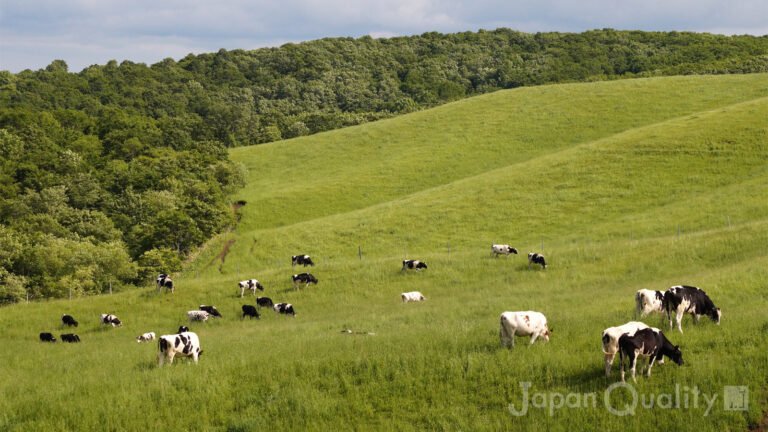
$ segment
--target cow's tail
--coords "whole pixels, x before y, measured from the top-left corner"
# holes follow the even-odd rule
[[[613,349],[612,348],[610,342],[611,342],[611,338],[609,334],[605,333],[603,333],[602,340],[602,349],[604,354],[606,355],[610,355],[609,350]]]
[[[640,311],[644,309],[643,298],[643,297],[640,291],[638,291],[635,296],[636,302],[636,304],[634,316],[637,317],[640,312]]]

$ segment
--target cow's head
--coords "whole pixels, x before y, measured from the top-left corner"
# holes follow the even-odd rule
[[[680,352],[679,346],[673,346],[674,350],[672,352],[668,357],[673,360],[676,364],[681,365],[685,364],[684,363],[681,351]]]
[[[545,326],[546,331],[544,332],[543,336],[545,340],[549,341],[549,336],[552,334],[553,330],[546,327]]]
[[[508,249],[510,253],[512,253],[516,255],[518,254],[518,250],[514,248],[510,247]]]
[[[709,314],[709,315],[713,322],[717,323],[719,326],[722,313],[720,309],[721,308],[713,308]]]
[[[419,265],[418,263],[417,268],[422,268],[426,269],[428,268],[426,263],[424,262],[419,262]]]
[[[190,331],[190,329],[186,326],[180,326],[177,332],[177,333],[181,333]]]
[[[257,281],[255,286],[257,286],[255,287],[261,291],[264,291],[264,289],[262,285]]]

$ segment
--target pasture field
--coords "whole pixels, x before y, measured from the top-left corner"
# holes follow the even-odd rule
[[[237,228],[210,241],[175,279],[176,294],[158,294],[150,287],[92,298],[13,305],[0,310],[0,430],[627,430],[757,430],[768,409],[768,75],[761,75],[660,78],[522,88],[494,93],[385,121],[277,143],[231,150],[232,158],[249,167],[249,184],[231,199],[247,201]],[[600,331],[633,319],[635,290],[643,288],[663,290],[678,283],[702,287],[724,313],[721,324],[684,317],[683,334],[668,329],[659,314],[643,318],[681,348],[686,364],[654,366],[652,377],[639,376],[633,387],[605,391],[619,379],[617,364],[610,379],[604,376]],[[190,326],[199,335],[204,352],[197,367],[185,360],[157,369],[157,343],[137,344],[134,339],[143,332],[173,333],[200,304],[216,304],[224,318]],[[549,342],[517,338],[513,349],[501,348],[498,332],[501,311],[534,310],[544,313],[554,331]],[[266,310],[260,320],[239,319],[240,305],[256,303],[250,295],[240,300],[237,280],[259,278],[269,298],[294,304],[297,317],[278,317]],[[290,255],[312,254],[319,285],[292,290]],[[39,332],[66,333],[59,320],[67,312],[80,321],[81,344],[43,344],[36,339]],[[728,385],[748,388],[748,409],[732,411]],[[522,255],[490,258],[491,242],[512,244]],[[404,256],[427,261],[429,270],[403,273],[399,270]],[[99,313],[115,313],[125,324],[119,328],[98,328]],[[525,253],[543,252],[550,266],[545,270],[527,266]],[[402,305],[399,293],[418,290],[429,300]],[[634,406],[634,414],[616,416],[605,404],[615,409]],[[509,412],[527,403],[528,411],[519,417]],[[554,406],[571,393],[570,406]],[[345,328],[375,335],[342,334]]]

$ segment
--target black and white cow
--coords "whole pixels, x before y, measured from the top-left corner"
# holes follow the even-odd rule
[[[638,313],[642,317],[652,312],[663,312],[664,310],[663,306],[664,292],[645,289],[641,289],[636,292],[635,298],[636,302],[635,314],[637,317]]]
[[[191,330],[186,326],[182,325],[182,327],[181,325],[177,331],[178,334],[185,332],[189,332]]]
[[[308,287],[312,283],[317,284],[318,280],[310,273],[303,273],[292,275],[292,279],[295,291],[300,283],[304,283]]]
[[[624,382],[625,368],[624,357],[627,356],[627,364],[630,368],[632,378],[636,383],[635,373],[638,358],[646,360],[647,366],[647,376],[650,377],[651,373],[651,369],[655,361],[660,360],[666,356],[679,365],[683,365],[684,363],[679,347],[672,344],[659,329],[651,328],[637,330],[633,335],[627,334],[623,334],[618,340],[619,348],[622,382]],[[641,363],[641,375],[643,370]]]
[[[112,326],[113,327],[118,326],[122,326],[122,323],[115,315],[111,314],[101,314],[100,317],[100,327],[106,324],[108,324]]]
[[[212,316],[221,318],[222,316],[218,310],[213,306],[207,305],[200,305],[199,308],[201,311],[205,311],[206,312],[210,315]]]
[[[169,290],[173,295],[174,289],[174,285],[169,275],[165,274],[159,274],[156,280],[156,286],[159,291],[165,288]]]
[[[78,335],[70,333],[71,334],[61,334],[60,337],[62,341],[63,342],[72,343],[76,343],[80,342],[80,339]]]
[[[305,255],[298,255],[292,256],[292,266],[299,265],[303,265],[305,268],[308,264],[310,266],[314,266],[314,264],[311,259],[312,258],[308,255],[304,254]]]
[[[293,307],[292,304],[288,303],[278,303],[273,306],[276,315],[281,314],[291,315],[294,316],[296,315]]]
[[[242,305],[242,310],[243,314],[241,319],[243,319],[247,316],[251,319],[254,317],[260,319],[260,315],[256,307],[252,305]]]
[[[196,365],[198,363],[198,359],[202,352],[198,337],[194,332],[184,332],[173,335],[165,335],[160,337],[158,342],[159,348],[158,358],[159,366],[163,365],[164,359],[171,365],[175,356],[191,357]]]
[[[50,333],[46,332],[39,334],[39,338],[41,342],[56,342],[56,340],[54,336]]]
[[[401,271],[405,271],[408,269],[419,271],[421,271],[421,269],[426,269],[428,268],[426,263],[422,261],[416,260],[403,260],[403,266]]]
[[[508,245],[502,245],[492,244],[492,251],[491,256],[498,257],[498,255],[504,254],[507,258],[511,254],[517,255],[518,253],[517,249],[513,248]]]
[[[682,333],[681,323],[684,313],[690,313],[693,317],[694,323],[698,322],[699,316],[704,315],[709,316],[711,320],[719,325],[722,313],[720,309],[716,307],[704,291],[696,287],[688,286],[672,286],[665,292],[663,301],[670,328],[672,328],[672,310],[676,313],[677,328]]]
[[[528,253],[528,265],[529,267],[532,263],[541,265],[542,269],[546,269],[547,265],[544,256],[540,254],[531,252],[533,253]]]
[[[272,298],[264,297],[257,297],[256,302],[257,302],[257,306],[258,308],[263,307],[271,307],[275,305],[271,299]]]
[[[263,286],[259,282],[259,281],[255,279],[245,280],[238,283],[238,285],[241,291],[241,298],[242,298],[246,289],[251,290],[253,295],[255,295],[257,289],[263,292],[264,290]]]
[[[188,311],[187,314],[189,322],[197,321],[206,322],[210,315],[208,312],[201,310],[195,310],[193,311]]]
[[[78,323],[72,316],[65,314],[63,314],[61,319],[62,321],[62,326],[73,326],[78,327]]]
[[[153,332],[148,332],[141,335],[136,339],[137,343],[146,342],[146,341],[155,340],[157,335]]]

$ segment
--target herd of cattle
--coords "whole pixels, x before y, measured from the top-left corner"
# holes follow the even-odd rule
[[[663,356],[667,357],[679,365],[683,364],[682,354],[678,346],[673,345],[660,330],[638,321],[633,321],[622,325],[605,329],[602,333],[602,350],[604,354],[605,374],[609,378],[616,353],[620,355],[621,379],[625,379],[625,360],[634,381],[638,359],[641,364],[641,375],[644,367],[641,363],[645,360],[649,377],[654,363],[663,364]],[[654,312],[665,313],[671,327],[673,312],[678,330],[682,333],[681,321],[685,313],[690,313],[696,323],[701,315],[707,315],[718,325],[722,314],[703,290],[690,286],[673,286],[664,292],[642,289],[635,293],[635,315],[645,316]],[[500,317],[500,336],[502,347],[514,347],[514,336],[528,336],[532,345],[538,337],[548,341],[552,331],[544,314],[534,311],[503,312]],[[166,361],[171,364],[176,356],[191,357],[196,364],[202,352],[198,336],[182,325],[175,334],[163,335],[158,338],[158,361],[160,366]],[[271,307],[276,314],[296,315],[293,305],[289,303],[274,303],[269,297],[256,297],[256,305],[242,305],[242,318],[260,318],[259,309],[263,307]],[[211,317],[222,318],[221,314],[213,305],[200,305],[198,310],[187,311],[188,322],[205,322]],[[264,291],[264,287],[255,278],[238,282],[241,299],[247,289],[255,296],[257,290]],[[317,284],[318,280],[311,273],[302,273],[291,276],[295,290],[301,285]],[[159,274],[156,280],[157,290],[168,289],[172,294],[175,288],[168,274]],[[518,254],[517,249],[504,245],[492,244],[491,256]],[[419,260],[402,260],[402,271],[428,269],[427,264]],[[421,292],[413,291],[400,294],[403,303],[425,301],[426,297]],[[100,314],[100,325],[123,326],[121,322],[114,314]],[[528,265],[537,264],[543,269],[547,268],[546,260],[540,253],[528,253]],[[309,255],[297,255],[292,257],[292,265],[315,266]],[[61,318],[63,326],[78,327],[78,323],[72,316],[65,314]],[[139,343],[157,339],[155,332],[146,332],[135,339]],[[72,343],[81,342],[77,334],[69,333],[60,335],[62,341]],[[49,331],[39,334],[41,342],[56,342],[55,338]]]

